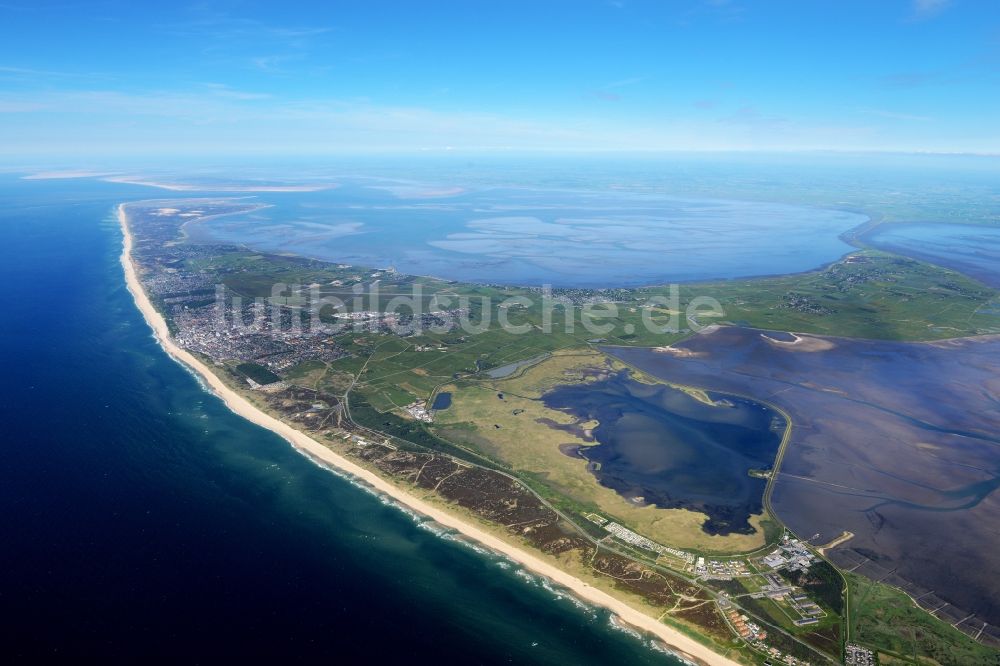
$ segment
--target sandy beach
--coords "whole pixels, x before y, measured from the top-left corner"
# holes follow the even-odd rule
[[[655,636],[684,658],[698,663],[723,666],[735,666],[735,662],[710,650],[705,646],[627,604],[563,571],[524,549],[511,545],[471,523],[457,517],[410,494],[259,409],[243,397],[225,385],[215,373],[193,355],[175,344],[170,336],[166,321],[155,309],[142,288],[131,257],[132,239],[128,226],[126,205],[118,206],[118,216],[124,239],[121,259],[129,291],[160,344],[167,353],[199,374],[204,382],[231,410],[244,418],[281,436],[299,451],[323,463],[340,469],[412,510],[462,534],[518,563],[527,569],[566,589],[583,601],[609,609],[626,624]]]

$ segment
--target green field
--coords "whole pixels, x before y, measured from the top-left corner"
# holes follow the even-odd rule
[[[850,602],[851,640],[881,652],[880,658],[882,665],[896,662],[964,666],[995,666],[1000,663],[1000,652],[982,645],[946,623],[939,620],[919,607],[904,593],[885,584],[873,582],[866,578],[847,573],[850,590]]]
[[[593,445],[574,431],[585,431],[597,423],[578,423],[563,412],[547,408],[539,398],[543,393],[560,384],[594,381],[596,372],[616,372],[625,368],[622,364],[599,353],[584,349],[560,352],[508,379],[456,383],[445,387],[452,392],[452,407],[436,414],[434,431],[442,437],[477,451],[507,466],[519,476],[526,477],[569,500],[569,506],[580,508],[573,513],[595,512],[609,517],[660,543],[697,551],[727,553],[749,551],[765,545],[764,516],[752,516],[751,523],[758,529],[755,534],[708,535],[700,528],[707,516],[690,510],[635,506],[616,492],[599,484],[584,460],[567,456],[558,449],[561,444]]]
[[[996,291],[958,273],[917,261],[874,251],[864,251],[853,254],[822,271],[772,278],[693,285],[686,288],[716,297],[723,305],[726,321],[760,328],[872,339],[907,340],[932,340],[1000,331],[1000,317],[982,312],[989,303],[996,303]]]

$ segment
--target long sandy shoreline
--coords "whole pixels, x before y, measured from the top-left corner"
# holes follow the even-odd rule
[[[540,575],[565,588],[585,602],[607,608],[625,623],[655,636],[685,658],[713,666],[736,666],[737,662],[718,654],[687,636],[522,549],[507,543],[482,529],[404,491],[283,422],[257,408],[245,398],[225,385],[217,375],[196,357],[173,342],[165,320],[153,306],[141,285],[131,255],[133,240],[129,230],[125,203],[118,206],[118,217],[124,238],[121,259],[128,288],[147,323],[153,330],[159,343],[169,355],[198,373],[209,388],[236,414],[281,436],[298,450],[316,460],[340,469],[405,506],[509,558],[534,573]]]

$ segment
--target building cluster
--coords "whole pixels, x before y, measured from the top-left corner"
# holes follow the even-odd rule
[[[168,268],[145,276],[144,287],[149,295],[168,305],[183,305],[201,302],[207,298],[211,299],[214,292],[214,286],[208,278],[202,275],[183,272]]]
[[[636,299],[633,291],[625,288],[591,288],[529,287],[528,291],[543,296],[547,296],[559,303],[571,304],[575,306],[604,303],[617,303],[632,302]],[[506,285],[495,285],[502,288]]]
[[[786,568],[790,571],[806,572],[816,559],[816,557],[803,542],[786,534],[782,539],[777,549],[763,558],[762,563],[772,569]]]
[[[774,661],[770,662],[765,662],[765,664],[770,664],[775,663],[786,664],[789,666],[808,666],[809,662],[797,658],[789,654],[787,654],[775,647],[768,645],[762,641],[750,641],[751,645],[769,656]]]
[[[588,520],[601,527],[617,539],[629,544],[662,556],[671,556],[681,560],[690,566],[695,565],[695,555],[686,551],[662,545],[647,538],[615,522],[611,521],[596,514],[591,513],[586,516]]]
[[[782,297],[780,307],[802,313],[817,315],[825,315],[834,312],[823,305],[816,299],[808,295],[796,292],[789,292]]]
[[[229,320],[220,314],[217,307],[175,308],[172,313],[172,320],[176,328],[175,338],[182,347],[217,360],[236,360],[256,362],[275,372],[284,371],[304,361],[310,360],[328,362],[345,356],[346,352],[327,336],[319,332],[314,333],[305,328],[273,326],[271,318],[262,313],[255,320],[259,325],[249,326]],[[266,305],[254,304],[251,308],[266,309]]]
[[[741,613],[734,608],[730,608],[725,612],[730,622],[741,638],[748,641],[763,640],[767,638],[767,633],[757,624],[751,621],[747,615]]]
[[[875,264],[874,260],[870,257],[859,255],[851,255],[841,262],[832,266],[825,274],[826,278],[834,283],[835,287],[838,291],[845,292],[854,286],[875,281],[888,282],[896,281],[892,272]],[[863,266],[860,270],[857,266]]]
[[[370,446],[374,444],[390,448],[397,451],[397,447],[386,438],[380,442],[373,442],[359,435],[346,430],[341,430],[335,433],[343,440],[353,442],[354,445],[363,448]]]
[[[262,384],[249,377],[244,377],[246,383],[250,386],[252,390],[273,394],[282,392],[290,387],[289,383],[283,380],[264,384]]]
[[[875,656],[872,650],[855,644],[848,643],[845,647],[845,664],[848,666],[876,666]]]
[[[788,602],[801,617],[794,621],[794,625],[801,627],[816,624],[827,614],[819,606],[800,590],[789,598]]]
[[[815,624],[821,619],[826,616],[826,612],[806,595],[801,589],[792,585],[776,573],[768,573],[763,576],[767,582],[762,588],[750,596],[754,598],[768,598],[776,602],[787,603],[800,617],[792,622],[797,626],[807,626]]]
[[[769,660],[764,663],[770,665],[776,663],[785,664],[789,666],[808,666],[809,663],[766,643],[767,633],[762,627],[733,605],[726,594],[722,593],[719,598],[719,607],[730,625],[742,639],[757,651],[767,656]]]
[[[604,527],[611,535],[620,540],[631,545],[656,553],[660,553],[665,547],[615,522],[608,522]]]
[[[734,577],[741,576],[745,576],[750,574],[745,560],[732,559],[730,560],[707,560],[703,557],[698,557],[695,566],[695,573],[700,577],[707,580],[730,580]]]
[[[431,410],[428,409],[426,402],[418,401],[405,406],[404,411],[416,420],[427,423],[433,422],[433,416]]]
[[[688,563],[689,564],[693,562],[696,557],[692,554],[682,550],[670,547],[664,547],[660,555],[671,555]]]
[[[416,314],[408,312],[355,311],[337,313],[331,316],[339,322],[340,326],[355,332],[372,332],[391,333],[404,336],[415,335],[427,330],[445,333],[455,329],[463,317],[468,317],[470,308],[455,308],[446,310],[437,310]]]

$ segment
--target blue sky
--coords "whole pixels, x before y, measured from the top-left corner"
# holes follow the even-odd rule
[[[1000,153],[1000,0],[751,1],[747,0],[581,0],[487,1],[163,2],[0,0],[0,155],[25,156],[282,153],[313,154],[377,151],[805,150],[816,149]]]

